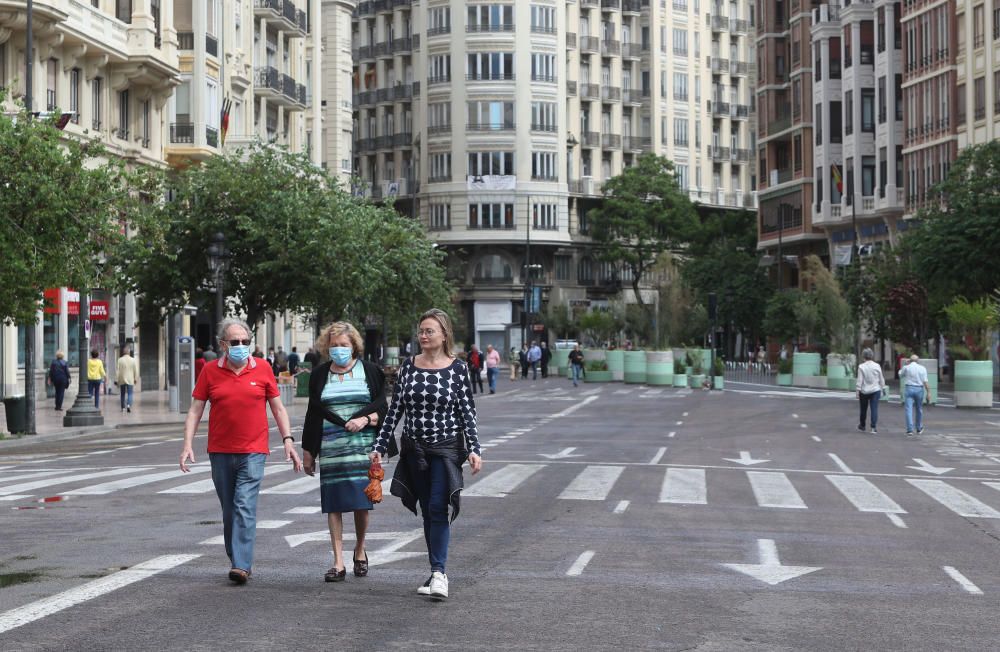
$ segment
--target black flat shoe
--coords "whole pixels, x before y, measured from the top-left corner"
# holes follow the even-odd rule
[[[346,568],[338,570],[334,567],[325,572],[324,578],[326,582],[341,582],[345,580],[346,576]]]
[[[353,561],[354,565],[353,571],[356,577],[363,577],[367,576],[369,567],[368,563],[367,552],[365,552],[365,560],[359,560],[355,558]]]

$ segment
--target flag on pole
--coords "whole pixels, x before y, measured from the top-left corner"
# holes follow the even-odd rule
[[[836,164],[832,164],[831,171],[834,183],[838,193],[843,194],[843,188],[842,177],[839,169]]]
[[[224,147],[227,132],[229,127],[229,118],[232,105],[232,100],[227,97],[223,102],[223,104],[220,119],[221,142]]]

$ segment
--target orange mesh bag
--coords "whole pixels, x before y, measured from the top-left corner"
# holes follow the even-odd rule
[[[374,503],[378,503],[382,501],[383,497],[381,482],[384,478],[384,471],[378,459],[374,459],[371,463],[368,473],[370,480],[363,493]]]

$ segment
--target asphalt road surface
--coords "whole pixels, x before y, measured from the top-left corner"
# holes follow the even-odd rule
[[[878,436],[856,432],[856,404],[849,395],[730,384],[723,393],[612,384],[573,386],[564,378],[501,384],[499,393],[478,401],[485,471],[466,480],[461,515],[454,524],[448,567],[452,597],[439,603],[415,595],[429,571],[419,520],[390,495],[372,514],[369,577],[328,585],[322,578],[332,559],[316,479],[294,474],[276,454],[269,462],[259,506],[255,571],[248,586],[231,586],[221,535],[221,516],[203,452],[195,473],[182,476],[177,469],[181,432],[160,427],[135,428],[68,440],[28,442],[0,449],[0,650],[268,649],[409,650],[427,647],[449,650],[980,650],[1000,648],[1000,412],[929,408],[922,437],[905,438],[900,406],[883,404]]]

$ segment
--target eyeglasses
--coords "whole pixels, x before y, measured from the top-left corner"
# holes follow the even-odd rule
[[[418,335],[430,337],[436,334],[438,331],[431,329],[424,329],[416,331]]]
[[[251,341],[250,339],[231,339],[233,340],[228,340],[228,344],[233,347],[241,345],[248,346],[250,345]]]

